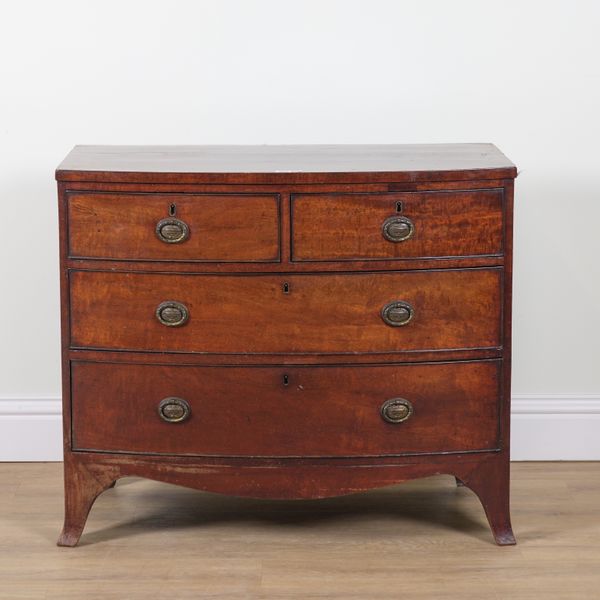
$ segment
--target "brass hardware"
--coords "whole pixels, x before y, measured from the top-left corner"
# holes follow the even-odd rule
[[[163,420],[169,423],[176,423],[184,421],[190,416],[191,410],[190,406],[186,400],[176,397],[167,397],[160,402],[158,408],[158,414]]]
[[[412,405],[408,400],[401,398],[394,398],[388,400],[383,403],[380,410],[382,418],[387,422],[394,424],[401,423],[409,419],[413,413],[413,409]]]
[[[187,307],[182,303],[175,301],[164,301],[157,308],[155,314],[159,322],[164,325],[170,327],[178,327],[183,325],[189,320],[189,313]]]
[[[402,301],[395,301],[387,304],[381,309],[381,317],[387,325],[394,327],[404,326],[410,322],[414,315],[414,309],[409,303]]]
[[[401,242],[407,240],[413,236],[415,229],[414,224],[408,217],[402,216],[391,216],[385,220],[382,226],[382,233],[385,239],[392,242]]]
[[[157,224],[155,230],[158,238],[165,243],[180,243],[185,241],[189,236],[189,229],[187,224],[181,220],[176,218],[168,218],[160,220]]]

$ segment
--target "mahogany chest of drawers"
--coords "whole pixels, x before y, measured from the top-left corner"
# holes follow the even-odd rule
[[[140,476],[220,493],[263,498],[300,499],[347,494],[434,474],[451,474],[479,495],[497,544],[514,544],[509,515],[509,458],[512,219],[515,166],[491,144],[459,144],[426,146],[76,147],[57,170],[60,223],[64,424],[65,522],[59,545],[76,545],[95,497],[123,476]]]

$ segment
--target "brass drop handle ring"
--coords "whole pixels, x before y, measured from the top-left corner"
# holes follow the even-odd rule
[[[402,301],[393,301],[384,306],[381,311],[381,319],[388,325],[394,327],[404,326],[410,322],[414,315],[414,309],[408,302]]]
[[[382,226],[382,234],[385,239],[391,242],[400,242],[405,241],[411,238],[415,231],[414,223],[408,217],[395,215],[390,217],[385,220]]]
[[[156,317],[160,323],[168,327],[179,327],[184,325],[189,319],[189,312],[186,306],[182,303],[175,301],[166,301],[161,303],[160,303],[155,312]]]
[[[160,402],[158,408],[158,413],[161,419],[169,423],[176,423],[181,422],[189,418],[191,411],[189,403],[184,399],[176,397],[167,397]]]
[[[413,412],[413,407],[410,401],[402,398],[395,398],[385,401],[382,405],[380,411],[383,420],[389,423],[395,424],[404,422],[412,416]]]
[[[159,221],[156,226],[155,231],[157,236],[162,242],[172,244],[181,243],[188,239],[189,235],[189,226],[183,221],[176,218],[166,218]]]

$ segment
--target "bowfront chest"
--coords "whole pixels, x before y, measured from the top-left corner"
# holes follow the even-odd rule
[[[65,495],[65,522],[59,545],[76,545],[94,499],[122,476],[140,476],[214,492],[262,498],[301,499],[347,494],[435,474],[451,474],[479,495],[497,544],[514,544],[509,515],[509,456],[512,221],[514,165],[491,144],[399,146],[314,146],[76,147],[57,170],[60,221]]]

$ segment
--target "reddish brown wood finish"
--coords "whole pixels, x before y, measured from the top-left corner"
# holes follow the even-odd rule
[[[269,353],[356,353],[416,351],[497,347],[501,345],[500,297],[502,272],[498,269],[477,269],[368,274],[268,276],[196,276],[77,271],[71,273],[72,346],[83,348],[242,354]],[[159,303],[173,300],[183,303],[189,309],[189,321],[182,327],[165,327],[155,318],[155,311]],[[394,300],[406,301],[414,307],[414,316],[408,324],[397,328],[386,325],[381,317],[381,309]]]
[[[385,353],[353,354],[348,353],[336,354],[250,354],[237,355],[196,353],[161,353],[157,352],[106,350],[99,351],[91,349],[71,349],[68,353],[71,360],[77,360],[97,362],[138,362],[146,364],[215,366],[236,364],[249,366],[270,365],[297,365],[301,366],[322,365],[408,363],[458,360],[462,361],[501,358],[503,354],[502,348],[497,347],[486,349],[451,350]]]
[[[321,272],[394,270],[491,266],[501,266],[504,262],[504,256],[485,256],[436,259],[420,258],[395,258],[391,260],[321,261],[317,266],[311,262],[288,262],[291,248],[289,203],[292,194],[309,193],[340,193],[344,192],[359,193],[378,193],[392,191],[475,190],[504,188],[510,185],[512,180],[477,179],[466,181],[418,181],[399,183],[324,184],[320,185],[294,184],[279,186],[260,184],[251,184],[228,186],[211,184],[201,186],[188,184],[96,183],[81,181],[70,181],[64,184],[65,188],[71,191],[89,192],[91,187],[94,191],[135,193],[188,194],[205,193],[209,194],[238,193],[242,190],[246,193],[260,195],[271,194],[274,190],[281,193],[281,262],[269,264],[267,269],[261,262],[243,264],[243,271],[248,273],[277,272]],[[64,265],[72,269],[112,269],[134,271],[165,272],[165,261],[127,261],[119,260],[66,258]],[[168,272],[196,272],[240,273],[239,263],[223,262],[172,261],[168,266]]]
[[[118,471],[114,469],[99,468],[94,465],[87,466],[74,455],[66,452],[64,458],[65,480],[65,517],[63,529],[57,542],[59,546],[73,546],[77,544],[81,535],[90,510],[96,498],[104,491],[113,486],[118,476]]]
[[[271,460],[204,459],[185,457],[77,452],[65,459],[65,489],[66,511],[65,526],[58,542],[60,546],[76,546],[82,533],[90,504],[117,479],[129,476],[143,477],[202,490],[246,497],[273,499],[313,499],[352,494],[375,488],[393,485],[410,479],[443,474],[454,475],[474,490],[482,503],[497,545],[512,545],[516,543],[511,527],[509,513],[509,465],[504,452],[434,455],[426,457],[379,458],[376,462],[371,459],[293,459]]]
[[[489,450],[498,448],[498,410],[500,365],[498,361],[465,362],[405,365],[322,367],[182,367],[148,365],[72,362],[72,376],[74,449],[188,455],[261,456],[289,457],[298,456],[368,456]],[[159,417],[157,409],[161,399],[172,396],[183,398],[191,407],[191,416],[181,423],[167,423]],[[405,423],[392,424],[384,421],[379,410],[385,401],[399,396],[412,402],[414,413]],[[102,422],[98,423],[98,400],[102,399]]]
[[[288,184],[397,182],[470,180],[475,179],[512,178],[516,176],[516,167],[493,144],[450,144],[426,145],[399,145],[250,146],[76,146],[57,169],[56,178],[60,181],[167,183],[182,184]]]
[[[273,262],[279,260],[279,201],[277,195],[246,195],[234,194],[222,195],[71,193],[68,197],[69,235],[70,257],[133,260],[237,262]],[[160,240],[155,231],[158,222],[173,217],[182,220],[189,228],[189,239],[179,243],[167,243]]]
[[[489,255],[502,254],[503,226],[503,189],[455,192],[415,192],[376,194],[302,194],[292,195],[292,223],[293,259],[297,261],[326,261],[368,259],[387,259]],[[409,218],[414,224],[414,234],[409,239],[399,242],[388,241],[381,233],[385,219],[399,215]]]
[[[76,545],[95,497],[120,477],[141,476],[215,492],[263,498],[317,498],[351,493],[438,473],[452,474],[479,495],[498,545],[514,544],[509,515],[510,367],[513,179],[517,170],[493,145],[395,146],[391,147],[149,148],[77,147],[59,169],[65,479],[65,527],[58,544]],[[319,239],[316,226],[304,240],[305,248],[324,250],[318,260],[292,261],[293,240],[292,203],[305,197],[346,198],[355,213],[351,198],[406,196],[422,199],[410,208],[423,214],[419,231],[430,232],[415,255],[381,255],[374,238],[339,247]],[[227,222],[216,206],[221,199],[260,197],[266,211],[249,228],[262,233],[250,238],[238,221],[238,243],[218,237],[177,257],[147,248],[154,243],[153,205],[178,196],[195,228],[201,226],[199,197],[215,198],[204,214],[215,224]],[[223,431],[220,438],[202,420],[164,425],[155,415],[157,396],[193,393],[194,416],[205,406]],[[122,245],[122,236],[110,237],[112,213],[95,201],[102,195],[149,199],[124,225],[139,242]],[[155,301],[174,289],[192,306],[189,324],[166,332],[154,317]],[[407,390],[416,399],[413,419],[395,427],[373,417],[383,395],[402,395]],[[401,298],[405,293],[416,306],[415,322],[394,330],[380,322],[378,302]],[[278,241],[273,253],[267,205],[274,206],[279,198]],[[380,204],[361,201],[356,219],[373,224]],[[68,214],[69,197],[87,198],[87,216]],[[434,190],[455,199],[442,216],[437,212]],[[499,188],[503,191],[502,240],[498,236]],[[190,456],[191,452],[248,453],[244,456]],[[93,237],[88,229],[100,213],[103,226]],[[73,248],[92,248],[78,257],[69,255],[69,234]],[[300,406],[296,400],[285,410],[290,395],[310,398]],[[174,437],[170,431],[193,431],[203,435]],[[433,248],[448,259],[425,256]],[[428,218],[439,221],[432,236]],[[463,239],[446,233],[457,226]],[[282,294],[283,282],[291,284],[291,293]],[[489,198],[489,213],[483,212],[483,198]],[[87,440],[95,451],[78,449]],[[284,445],[303,455],[291,457]],[[244,297],[242,309],[232,295]],[[320,456],[341,451],[349,456]],[[154,435],[159,424],[166,435]],[[309,385],[302,392],[292,385]]]

